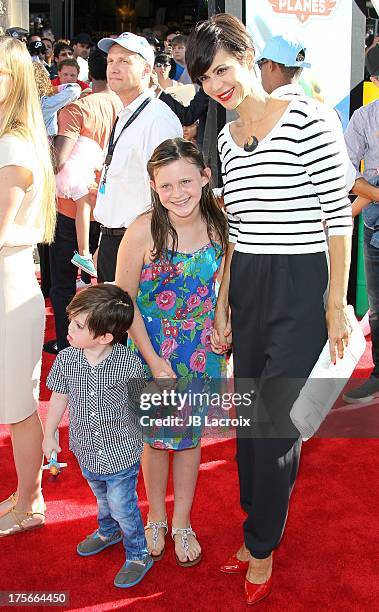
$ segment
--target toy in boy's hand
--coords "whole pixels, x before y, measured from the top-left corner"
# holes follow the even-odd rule
[[[52,453],[48,464],[43,466],[41,470],[49,470],[51,474],[54,478],[58,476],[61,471],[62,468],[67,467],[67,463],[61,463],[57,461],[57,455],[56,451],[53,451]]]
[[[60,468],[67,465],[68,464],[61,464],[57,462],[57,455],[56,451],[53,451],[51,455],[50,460],[48,465],[43,468],[45,469],[49,469],[51,475],[55,477],[60,473]]]
[[[43,466],[42,470],[49,470],[52,477],[56,477],[58,476],[62,468],[67,467],[67,463],[62,463],[58,462],[57,457],[57,452],[61,451],[59,444],[59,434],[57,429],[54,437],[51,442],[53,442],[48,447],[44,444],[43,450],[45,455],[49,461],[48,465]]]

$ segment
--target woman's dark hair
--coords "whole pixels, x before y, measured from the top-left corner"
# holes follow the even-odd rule
[[[155,58],[154,64],[160,63],[162,64],[171,65],[171,59],[169,55],[165,53],[158,53]]]
[[[206,167],[202,153],[193,143],[182,138],[177,138],[164,141],[154,151],[147,165],[148,172],[151,180],[155,181],[155,174],[160,168],[178,160],[183,159],[194,164],[203,174]],[[168,243],[170,237],[172,243],[170,256],[171,260],[178,248],[178,235],[169,218],[168,210],[162,205],[156,192],[152,189],[152,214],[151,229],[154,245],[152,255],[155,262],[162,257],[167,258],[170,249]],[[209,238],[213,245],[218,240],[221,244],[221,248],[225,253],[228,241],[228,229],[226,217],[216,201],[209,181],[202,189],[202,193],[200,201],[200,213],[206,224]]]
[[[220,13],[215,15],[208,20],[197,24],[188,37],[185,59],[188,72],[193,82],[196,82],[209,68],[213,62],[214,58],[218,51],[223,50],[234,56],[237,60],[242,61],[248,48],[254,50],[253,40],[247,31],[244,25],[237,17],[224,13]]]
[[[94,338],[110,333],[114,336],[111,344],[119,342],[124,338],[129,328],[133,321],[134,313],[134,308],[133,303],[128,293],[119,287],[115,285],[107,283],[99,283],[88,288],[76,294],[67,307],[66,312],[70,319],[81,313],[87,313],[86,325]]]

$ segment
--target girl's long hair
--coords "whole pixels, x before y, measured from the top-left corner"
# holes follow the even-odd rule
[[[202,174],[206,167],[202,153],[194,144],[181,138],[167,139],[155,149],[147,165],[148,172],[151,180],[155,181],[155,174],[160,168],[180,159],[184,159],[194,164]],[[167,258],[170,251],[171,260],[178,248],[178,235],[170,220],[168,210],[161,204],[158,194],[152,188],[152,214],[151,229],[154,246],[152,253],[153,260],[157,261],[161,258]],[[226,249],[228,240],[228,230],[227,219],[214,197],[210,182],[202,188],[200,203],[200,213],[207,227],[207,232],[211,243],[219,242],[224,253]],[[171,247],[168,246],[171,241]]]
[[[0,137],[9,134],[30,142],[34,145],[42,173],[41,205],[40,216],[41,226],[44,226],[44,232],[43,241],[48,243],[52,242],[54,236],[56,217],[55,190],[55,179],[51,162],[48,139],[43,119],[39,97],[34,76],[33,64],[25,45],[19,40],[3,35],[0,39],[0,69],[8,75],[10,85],[7,89],[7,94],[1,105],[0,124]]]

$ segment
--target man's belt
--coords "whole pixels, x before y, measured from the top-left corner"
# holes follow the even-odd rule
[[[121,236],[125,234],[126,228],[122,227],[118,228],[109,228],[102,225],[100,225],[100,230],[103,235],[116,236]]]

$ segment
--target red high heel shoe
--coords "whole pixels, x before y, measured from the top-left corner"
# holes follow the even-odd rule
[[[272,575],[265,583],[259,584],[252,583],[245,578],[245,590],[246,602],[249,606],[257,603],[263,599],[268,596],[272,588]]]
[[[224,573],[236,574],[239,573],[245,573],[247,570],[249,565],[249,561],[242,561],[237,558],[236,554],[229,557],[225,564],[220,566],[220,571]]]
[[[272,577],[273,569],[271,575],[267,581],[263,583],[259,584],[254,583],[250,582],[246,577],[245,579],[245,588],[246,604],[251,605],[257,603],[269,595],[272,588]]]

